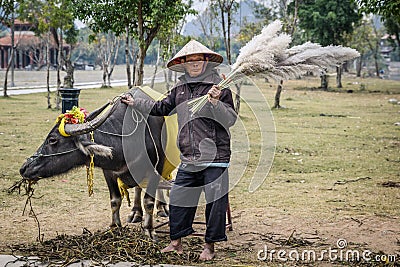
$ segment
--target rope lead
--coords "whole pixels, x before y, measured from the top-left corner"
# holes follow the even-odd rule
[[[89,166],[87,166],[87,181],[88,191],[89,197],[93,195],[94,174],[94,154],[91,154],[90,156],[91,160]],[[92,131],[90,132],[91,140],[93,143],[94,141],[94,132]]]

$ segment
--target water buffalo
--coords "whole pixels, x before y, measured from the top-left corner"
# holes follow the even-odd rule
[[[160,180],[160,175],[165,157],[162,147],[162,141],[166,135],[163,129],[164,117],[145,116],[120,101],[120,97],[116,97],[111,104],[106,105],[91,113],[84,124],[66,124],[64,130],[70,136],[64,137],[60,133],[58,124],[51,130],[46,139],[34,155],[27,159],[20,169],[20,174],[25,178],[31,180],[37,180],[65,173],[79,166],[90,164],[90,154],[94,155],[94,165],[102,169],[109,189],[112,214],[112,221],[111,226],[121,226],[120,216],[121,196],[117,182],[118,176],[128,187],[135,187],[146,178],[147,188],[144,198],[145,217],[144,222],[144,229],[150,237],[155,238],[153,223],[153,213],[156,189]],[[140,219],[141,203],[136,200],[127,221],[133,222]],[[137,87],[128,92],[135,97],[148,98],[150,97]],[[94,141],[91,140],[90,132],[93,132]]]

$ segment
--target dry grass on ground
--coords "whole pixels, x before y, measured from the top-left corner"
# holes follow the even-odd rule
[[[243,137],[243,128],[237,126],[231,131],[234,137],[231,176],[243,172],[243,161],[249,160],[243,176],[230,194],[234,231],[228,233],[229,241],[218,247],[218,256],[214,262],[204,266],[263,265],[262,261],[257,260],[257,252],[266,246],[270,249],[297,249],[301,252],[306,249],[312,249],[318,252],[335,246],[338,239],[347,239],[348,248],[362,250],[369,249],[376,253],[395,255],[400,259],[400,215],[399,211],[400,188],[394,186],[400,182],[400,127],[393,124],[400,121],[400,106],[388,103],[389,98],[400,98],[400,83],[392,81],[346,78],[343,90],[324,91],[305,89],[318,87],[318,79],[310,79],[286,82],[282,96],[282,103],[286,108],[272,111],[276,128],[276,149],[272,168],[266,180],[253,194],[248,191],[249,182],[253,176],[261,151],[272,151],[260,143],[259,127],[253,114],[262,108],[250,90],[244,94],[249,100],[242,105],[241,118],[248,138]],[[0,210],[0,250],[7,253],[9,245],[35,242],[39,230],[33,218],[21,215],[25,200],[25,196],[9,195],[4,191],[20,178],[18,170],[25,158],[34,153],[53,125],[59,111],[46,109],[45,94],[32,94],[0,99]],[[83,227],[93,231],[106,228],[111,220],[107,188],[99,169],[95,174],[95,195],[89,198],[86,191],[84,168],[79,168],[71,173],[39,182],[36,188],[33,206],[39,220],[44,239],[54,238],[57,234],[81,234]],[[91,110],[126,90],[122,88],[85,90],[81,92],[80,105]],[[275,88],[260,81],[259,86],[267,100],[272,106]],[[125,218],[129,210],[124,202],[121,217]]]

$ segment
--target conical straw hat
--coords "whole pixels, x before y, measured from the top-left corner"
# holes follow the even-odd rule
[[[202,44],[195,40],[191,40],[167,63],[167,67],[173,71],[184,72],[184,68],[182,64],[185,60],[185,57],[189,55],[200,54],[205,54],[207,57],[209,62],[213,62],[218,63],[215,65],[219,65],[223,61],[223,57],[219,54],[214,52]]]

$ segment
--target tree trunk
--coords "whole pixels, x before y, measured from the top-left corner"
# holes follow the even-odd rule
[[[61,99],[60,95],[61,81],[61,69],[63,65],[62,59],[63,47],[63,40],[62,29],[59,35],[58,48],[57,71],[57,89],[56,104],[56,108],[57,110],[61,109],[60,107]]]
[[[373,52],[373,56],[375,65],[376,76],[379,77],[380,77],[379,69],[378,58],[379,49],[380,45],[380,41],[379,38],[375,38],[376,40],[371,44],[369,41],[370,45],[370,47]],[[375,37],[379,36],[378,32],[377,27],[376,28],[374,23],[373,29],[375,36]],[[372,20],[371,21],[373,24]]]
[[[110,67],[110,70],[107,77],[108,86],[111,88],[111,76],[113,72],[115,66],[117,62],[118,53],[120,45],[120,39],[118,38],[115,44],[116,45],[114,53],[114,57]],[[113,48],[112,50],[114,50]],[[111,52],[112,54],[112,51]]]
[[[111,85],[111,81],[112,71],[110,71],[107,75],[107,84],[108,88],[109,88],[113,87]]]
[[[8,94],[7,90],[8,88],[8,74],[11,67],[11,82],[10,86],[12,87],[15,86],[14,81],[14,64],[15,58],[14,60],[15,54],[15,42],[14,19],[14,10],[12,11],[12,15],[11,24],[12,22],[11,29],[11,53],[9,61],[6,68],[4,84],[3,89],[3,96],[5,97],[9,97]]]
[[[227,60],[229,65],[232,65],[231,54],[231,41],[230,37],[232,21],[231,17],[232,9],[234,2],[233,0],[225,1],[227,2],[219,0],[218,2],[221,13],[221,21],[223,33],[223,36],[225,48]],[[236,95],[235,99],[236,105],[235,109],[238,114],[240,110],[240,89],[241,85],[235,85],[236,89]],[[226,12],[227,20],[225,25],[225,23],[225,14]]]
[[[66,72],[67,73],[65,77],[64,75],[64,88],[73,88],[74,84],[74,77],[73,79],[74,72],[74,68],[70,59],[71,58],[67,58],[65,62]]]
[[[380,77],[379,69],[378,58],[378,52],[376,51],[378,51],[377,49],[374,53],[374,58],[375,66],[376,76],[379,77]]]
[[[276,108],[277,109],[281,108],[280,102],[280,98],[282,90],[283,80],[281,80],[279,86],[278,84],[277,90],[275,96],[275,100],[273,108]]]
[[[344,72],[349,73],[349,63],[347,60],[342,66],[343,69],[342,74]]]
[[[137,50],[135,49],[133,57],[133,65],[132,76],[132,80],[135,81],[136,79],[136,73],[138,58],[138,54],[139,54]]]
[[[3,94],[4,97],[9,97],[7,92],[8,82],[8,74],[11,67],[11,63],[13,59],[12,59],[14,54],[13,51],[13,46],[11,49],[11,53],[12,52],[8,63],[7,66],[4,79]]]
[[[300,1],[296,0],[293,2],[295,3],[294,6],[294,13],[293,17],[292,26],[290,33],[291,36],[293,36],[295,32],[296,28],[298,14],[299,2]]]
[[[15,69],[15,52],[16,54],[15,47],[15,16],[14,9],[12,13],[11,26],[11,42],[12,50],[11,73],[11,82],[10,86],[13,87],[15,87],[14,71]]]
[[[106,63],[104,61],[103,63],[103,67],[102,65],[103,70],[102,79],[103,80],[101,88],[106,88],[107,86],[107,77],[108,67]]]
[[[177,72],[173,72],[173,71],[169,69],[167,70],[168,76],[168,81],[171,82],[176,83],[177,81]]]
[[[356,65],[356,75],[357,77],[361,77],[362,65],[362,59],[363,55],[361,53],[359,58],[357,58]]]
[[[231,65],[232,65],[231,53],[231,41],[230,37],[231,31],[231,23],[232,25],[231,16],[232,6],[234,1],[232,1],[231,0],[230,5],[227,11],[227,56],[228,64]],[[236,105],[235,110],[238,115],[240,111],[241,93],[241,84],[235,84],[236,90],[236,94],[235,99]]]
[[[50,109],[52,108],[51,104],[51,100],[50,81],[50,65],[51,67],[50,60],[50,34],[48,34],[48,37],[46,47],[46,63],[47,67],[46,72],[46,77],[47,95],[47,108]]]
[[[143,83],[144,70],[143,72],[144,65],[144,60],[146,52],[145,46],[144,48],[143,45],[140,45],[139,47],[138,58],[137,56],[138,61],[136,66],[135,77],[134,86],[141,86]]]
[[[320,79],[321,77],[321,86],[320,88],[324,90],[327,90],[328,88],[328,78],[326,74],[324,73],[325,74],[321,74]]]
[[[398,57],[400,57],[400,37],[399,32],[395,34],[395,38],[397,42],[397,45]]]
[[[138,86],[142,85],[143,81],[143,71],[145,52],[145,47],[144,40],[145,42],[144,26],[144,22],[145,20],[143,15],[142,4],[142,0],[139,0],[137,4],[137,24],[138,46],[138,51],[136,64],[136,68],[134,71],[135,76],[134,81],[134,86]]]
[[[130,66],[129,49],[129,42],[130,38],[129,33],[129,26],[126,26],[126,31],[125,48],[125,54],[126,66],[127,78],[128,84],[128,88],[130,88],[132,87],[131,74]]]
[[[336,78],[336,82],[337,88],[343,88],[342,83],[342,76],[343,66],[341,65],[339,66],[337,66],[336,69],[337,73]]]
[[[227,40],[227,36],[226,38],[227,34],[226,30],[225,19],[224,8],[222,3],[220,3],[221,19],[223,35],[224,42],[226,54],[226,55],[228,59],[228,54],[227,47],[228,47]]]
[[[159,64],[160,58],[160,54],[161,42],[159,41],[157,49],[157,58],[155,66],[154,71],[151,82],[150,87],[153,88],[154,86],[156,76],[157,72],[157,69]]]
[[[165,69],[162,71],[164,72],[164,76],[166,88],[166,90],[169,90],[170,86],[169,82],[168,71],[169,70]]]
[[[232,65],[231,54],[231,41],[230,37],[231,31],[231,23],[232,25],[231,18],[231,11],[232,3],[230,3],[230,6],[227,11],[227,46],[226,48],[227,52],[227,56],[228,64],[231,65]],[[240,95],[239,96],[240,98]]]

